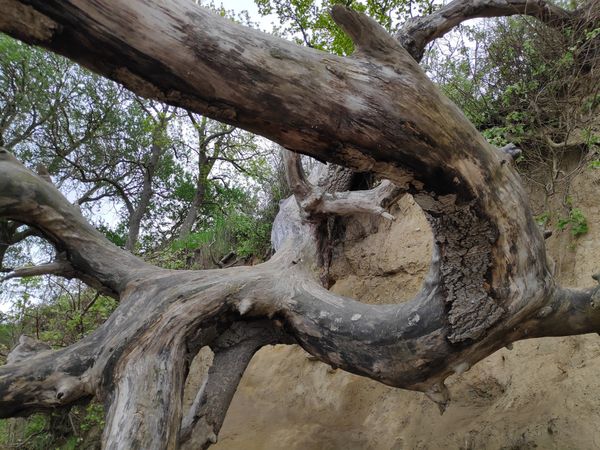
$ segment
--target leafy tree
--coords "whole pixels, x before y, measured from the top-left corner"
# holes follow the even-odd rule
[[[463,28],[463,33],[443,47],[439,43],[429,60],[430,69],[445,91],[467,114],[493,145],[502,146],[512,141],[524,150],[518,166],[526,176],[546,189],[548,194],[553,194],[555,184],[567,181],[573,175],[563,171],[564,159],[575,150],[581,153],[580,169],[584,168],[598,150],[595,143],[594,132],[590,128],[598,111],[598,58],[592,49],[598,34],[584,22],[557,31],[523,18],[517,17],[498,20],[492,23]]]
[[[378,21],[388,32],[393,33],[397,31],[400,24],[408,18],[417,15],[429,14],[435,10],[436,0],[388,0],[384,1],[370,0],[363,1],[357,0],[327,0],[320,2],[312,0],[254,0],[261,15],[275,14],[278,18],[281,25],[275,28],[276,32],[295,41],[300,44],[342,55],[350,55],[354,49],[354,45],[351,39],[336,24],[329,13],[332,5],[341,4],[366,14]]]

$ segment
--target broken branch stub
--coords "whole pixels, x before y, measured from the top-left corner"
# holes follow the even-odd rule
[[[402,194],[402,190],[398,188],[389,180],[384,180],[376,187],[370,190],[354,191],[338,191],[332,188],[336,187],[325,181],[313,184],[308,181],[301,164],[301,158],[299,154],[290,152],[285,152],[284,159],[287,180],[301,211],[306,219],[317,221],[329,216],[349,216],[355,214],[374,214],[390,220],[394,220],[393,216],[386,211],[381,205],[389,205]],[[326,178],[330,172],[323,172],[322,175]]]

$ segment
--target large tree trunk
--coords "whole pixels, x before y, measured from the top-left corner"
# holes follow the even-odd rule
[[[175,104],[266,136],[291,150],[391,180],[370,191],[339,193],[309,183],[293,157],[287,165],[297,204],[288,204],[288,218],[295,226],[281,227],[285,235],[273,260],[256,267],[204,271],[172,271],[154,267],[109,243],[51,186],[23,167],[8,152],[0,152],[0,216],[32,225],[67,255],[62,265],[64,276],[77,276],[118,296],[122,302],[107,322],[95,332],[69,348],[54,352],[23,341],[0,372],[0,417],[7,417],[67,405],[94,395],[106,400],[105,448],[174,448],[193,439],[204,447],[214,442],[233,391],[252,353],[263,344],[296,342],[324,362],[393,386],[425,392],[443,408],[449,399],[443,380],[453,373],[460,373],[499,348],[522,338],[600,331],[599,288],[572,292],[557,286],[548,268],[543,240],[509,156],[488,144],[457,108],[438,91],[404,47],[369,18],[336,5],[331,14],[356,44],[356,54],[344,58],[297,46],[253,30],[244,29],[189,2],[124,1],[74,0],[61,2],[1,0],[0,30],[73,58],[141,94]],[[412,301],[398,305],[368,305],[330,293],[318,283],[319,243],[314,233],[330,216],[369,212],[386,216],[383,205],[401,192],[410,192],[428,217],[435,238],[430,273],[421,291]],[[210,346],[216,355],[205,388],[189,413],[183,413],[181,393],[189,361],[202,346]]]

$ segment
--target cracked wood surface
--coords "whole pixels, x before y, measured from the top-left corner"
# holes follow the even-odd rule
[[[244,368],[233,364],[218,340],[241,322],[263,320],[324,362],[393,386],[422,391],[443,407],[449,399],[442,380],[453,373],[460,373],[500,347],[527,337],[576,334],[600,330],[599,288],[576,291],[556,287],[547,265],[544,241],[534,221],[517,173],[428,79],[407,51],[369,18],[338,6],[333,8],[333,18],[356,43],[357,52],[346,59],[307,49],[232,23],[188,2],[71,0],[62,2],[0,0],[5,15],[0,19],[0,29],[23,40],[62,53],[146,96],[175,104],[266,136],[291,150],[387,178],[414,197],[431,223],[435,241],[430,273],[421,291],[412,301],[398,305],[368,305],[330,293],[318,284],[314,271],[316,245],[310,233],[304,233],[301,218],[271,261],[255,267],[202,271],[172,271],[154,267],[107,242],[54,187],[15,161],[6,151],[0,152],[0,216],[31,225],[65,254],[76,275],[109,289],[122,300],[113,315],[95,332],[68,348],[52,351],[25,340],[6,366],[0,367],[0,416],[7,417],[68,405],[95,395],[107,402],[107,416],[103,444],[105,448],[174,448],[183,445],[193,419],[183,421],[181,392],[186,373],[186,361],[205,345],[223,349],[207,386],[218,387],[205,391],[215,426],[200,427],[198,439],[209,443],[227,407],[231,388],[214,382],[218,370],[228,370],[234,386]],[[243,363],[255,347],[237,349]]]

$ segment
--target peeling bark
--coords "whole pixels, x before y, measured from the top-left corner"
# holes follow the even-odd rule
[[[300,204],[287,202],[284,209],[292,226],[283,229],[275,257],[255,267],[202,271],[171,271],[152,266],[106,241],[54,187],[24,167],[5,151],[0,151],[0,217],[29,224],[63,252],[75,276],[108,289],[120,298],[120,305],[102,327],[72,346],[56,351],[40,348],[26,339],[7,365],[0,367],[0,418],[70,405],[96,395],[107,403],[104,447],[158,449],[214,442],[233,392],[252,354],[258,347],[275,342],[297,343],[325,363],[393,386],[425,392],[443,408],[450,399],[442,381],[452,373],[460,373],[499,348],[524,338],[600,331],[599,287],[578,291],[557,287],[548,267],[543,239],[529,209],[527,197],[507,154],[489,145],[457,108],[436,89],[404,47],[369,18],[336,5],[331,14],[356,44],[357,52],[347,59],[300,47],[226,21],[189,2],[120,1],[74,0],[61,2],[0,0],[9,17],[28,12],[12,23],[0,18],[0,30],[66,55],[144,95],[173,103],[264,135],[291,150],[391,180],[370,191],[339,193],[307,181],[296,162],[289,166],[294,192]],[[429,277],[413,300],[402,304],[368,305],[336,295],[321,287],[314,272],[319,247],[313,238],[314,218],[365,211],[381,214],[379,201],[394,197],[399,191],[411,193],[429,220],[435,239]],[[187,362],[204,345],[215,350],[215,362],[191,412],[184,416],[181,397]]]

